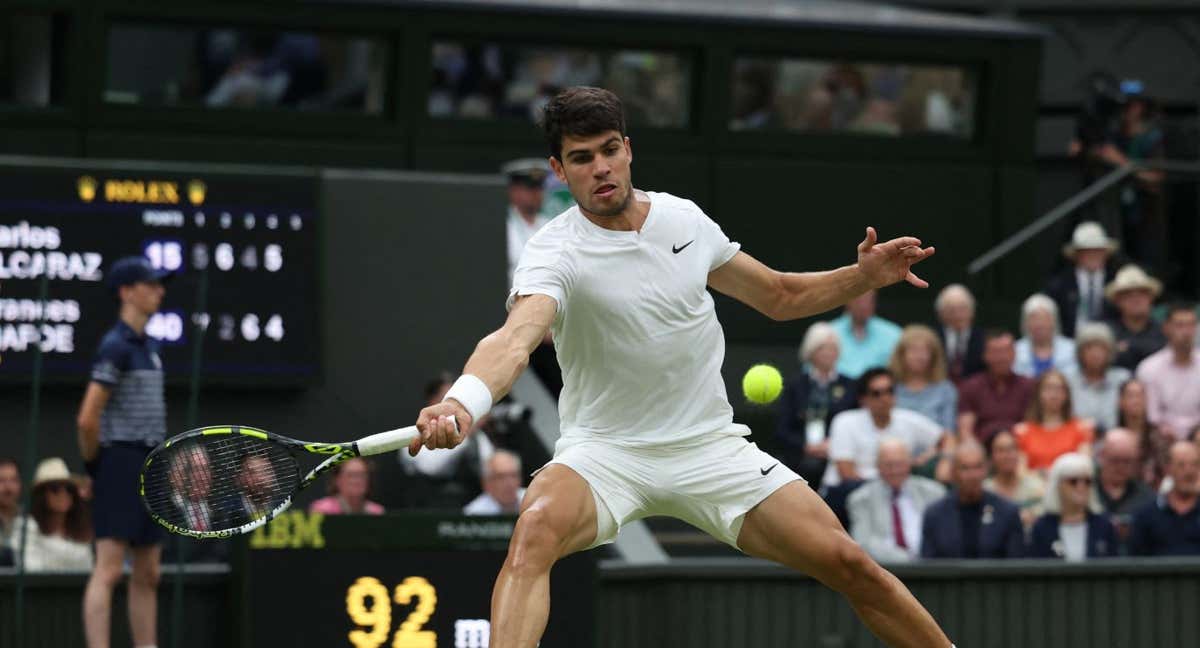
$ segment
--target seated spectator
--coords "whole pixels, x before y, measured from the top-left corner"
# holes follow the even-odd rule
[[[1014,427],[1014,434],[1031,470],[1048,470],[1058,456],[1070,452],[1079,452],[1090,456],[1090,447],[1095,435],[1091,424],[1074,416],[1068,384],[1062,373],[1051,369],[1038,379],[1035,388],[1035,396],[1026,420]]]
[[[1071,339],[1059,334],[1059,317],[1057,307],[1052,299],[1042,294],[1036,294],[1029,297],[1024,303],[1022,309],[1022,338],[1016,342],[1013,372],[1031,378],[1036,378],[1051,369],[1066,371],[1075,367],[1075,346]]]
[[[1148,275],[1138,265],[1130,264],[1121,268],[1113,281],[1108,284],[1105,295],[1116,305],[1118,313],[1107,321],[1116,339],[1116,365],[1134,371],[1142,360],[1166,346],[1166,338],[1161,327],[1152,319],[1151,310],[1155,300],[1162,292],[1161,282]]]
[[[1157,490],[1164,477],[1169,449],[1175,440],[1173,435],[1164,432],[1148,420],[1146,389],[1144,385],[1135,378],[1123,383],[1119,393],[1118,410],[1118,426],[1131,432],[1137,438],[1141,463],[1139,470],[1139,479],[1153,490]]]
[[[1078,453],[1067,453],[1057,458],[1051,468],[1045,500],[1045,512],[1033,525],[1029,552],[1030,557],[1063,559],[1068,562],[1081,562],[1087,559],[1111,557],[1117,554],[1118,545],[1116,533],[1108,519],[1089,510],[1093,469],[1091,459]]]
[[[470,502],[462,511],[467,515],[517,515],[526,490],[521,487],[522,475],[520,458],[514,453],[504,450],[497,450],[487,461],[482,482],[483,493]]]
[[[829,444],[829,427],[834,415],[857,406],[853,381],[837,373],[836,367],[839,350],[839,339],[832,326],[824,322],[817,322],[807,329],[799,351],[800,370],[788,378],[778,403],[776,439],[781,461],[811,484],[819,484],[827,465]]]
[[[1101,432],[1116,425],[1120,386],[1133,375],[1125,368],[1112,366],[1115,348],[1115,339],[1107,326],[1093,322],[1082,325],[1078,330],[1076,338],[1077,367],[1064,372],[1070,387],[1072,401],[1076,416],[1089,421]]]
[[[840,353],[837,368],[839,373],[856,380],[868,369],[886,365],[900,336],[901,329],[897,324],[876,316],[876,291],[869,291],[846,303],[844,314],[830,322],[837,333],[840,341]]]
[[[20,502],[21,484],[18,465],[15,460],[5,457],[0,457],[0,567],[13,566],[15,559],[11,548],[14,529],[21,514]]]
[[[1117,532],[1122,547],[1127,539],[1133,514],[1155,496],[1154,492],[1139,479],[1140,456],[1139,439],[1131,431],[1120,428],[1114,428],[1107,431],[1097,449],[1098,468],[1094,498],[1101,511],[1107,515]]]
[[[1129,543],[1131,555],[1150,556],[1167,556],[1200,555],[1200,514],[1197,510],[1197,504],[1200,499],[1200,448],[1188,441],[1178,441],[1170,448],[1167,475],[1172,481],[1171,489],[1137,511],[1134,516]]]
[[[993,474],[984,481],[984,489],[1003,497],[1018,506],[1023,526],[1028,530],[1033,523],[1043,512],[1043,500],[1045,493],[1045,481],[1035,472],[1027,470],[1023,464],[1023,457],[1013,434],[1007,430],[1002,430],[993,437],[990,447],[990,451]]]
[[[48,571],[90,571],[93,566],[89,512],[80,499],[65,463],[61,458],[51,457],[40,462],[35,472],[31,500],[31,515],[21,518],[18,524],[17,534],[24,534],[24,569],[29,572]]]
[[[888,366],[896,378],[896,403],[898,407],[918,412],[938,423],[945,432],[955,431],[956,423],[958,394],[954,386],[946,377],[946,366],[944,352],[935,332],[927,326],[916,324],[905,327]]]
[[[945,495],[945,487],[933,480],[911,475],[912,457],[907,445],[899,439],[883,439],[879,445],[877,466],[880,477],[864,484],[849,496],[847,506],[849,514],[851,535],[872,557],[881,562],[908,562],[920,556],[922,516],[928,506]]]
[[[5,457],[0,457],[0,548],[11,546],[11,540],[16,522],[21,516],[20,500],[21,496],[21,484],[19,467],[15,460]]]
[[[935,302],[935,308],[939,322],[938,333],[946,353],[949,379],[957,386],[965,379],[984,370],[983,353],[984,343],[982,330],[974,325],[975,309],[975,299],[966,287],[960,284],[951,284],[940,292]]]
[[[986,445],[999,430],[1008,429],[1024,419],[1033,394],[1033,380],[1013,374],[1014,342],[1011,334],[1001,330],[993,330],[985,333],[984,352],[985,371],[966,379],[959,387],[959,413],[958,430],[961,438],[974,440]]]
[[[415,457],[410,457],[406,449],[398,451],[399,462],[412,477],[405,486],[411,486],[407,504],[422,508],[435,508],[459,510],[479,493],[479,486],[486,461],[494,451],[495,447],[488,435],[482,432],[481,427],[489,420],[486,416],[474,423],[474,429],[464,442],[452,449],[440,450],[436,452],[421,452]],[[443,374],[427,383],[424,390],[425,404],[430,405],[441,402],[454,380],[453,375]]]
[[[348,460],[332,468],[328,489],[329,495],[311,503],[308,511],[327,515],[350,514],[382,515],[385,507],[368,499],[371,491],[371,477],[374,469],[368,459],[360,457]]]
[[[923,465],[936,455],[942,432],[941,428],[933,421],[918,413],[895,407],[895,394],[893,377],[887,369],[870,369],[860,378],[857,390],[862,407],[840,413],[833,418],[830,442],[830,463],[825,473],[822,484],[827,487],[839,485],[842,481],[876,479],[878,475],[876,464],[878,445],[881,439],[888,436],[901,439],[912,449],[914,465]]]
[[[1147,394],[1147,410],[1149,419],[1165,433],[1169,433],[1177,439],[1185,439],[1192,429],[1200,424],[1200,366],[1200,351],[1195,346],[1197,331],[1197,315],[1193,304],[1177,303],[1169,307],[1163,329],[1167,340],[1167,346],[1143,360],[1136,370],[1137,378],[1145,385]]]
[[[1024,553],[1024,532],[1017,507],[1003,498],[982,489],[987,470],[983,447],[971,440],[958,445],[953,454],[953,488],[946,497],[930,505],[923,518],[921,556],[925,558],[990,559],[1021,557]]]
[[[1063,247],[1063,254],[1072,261],[1072,265],[1053,277],[1047,284],[1045,292],[1056,304],[1056,309],[1062,318],[1061,328],[1064,336],[1073,337],[1079,324],[1101,320],[1110,312],[1104,298],[1105,283],[1114,276],[1108,262],[1118,246],[1117,242],[1107,236],[1102,226],[1094,222],[1081,222],[1074,230],[1071,241]]]

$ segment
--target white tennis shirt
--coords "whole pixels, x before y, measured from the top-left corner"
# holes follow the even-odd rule
[[[515,295],[546,294],[558,302],[553,334],[564,384],[559,403],[562,434],[558,447],[593,438],[635,447],[679,443],[710,433],[748,435],[748,427],[732,424],[732,412],[720,372],[725,352],[724,338],[707,285],[708,273],[730,260],[740,250],[694,202],[664,193],[635,191],[635,199],[651,203],[642,231],[610,231],[593,224],[574,206],[558,216],[536,233],[526,246],[516,270],[507,306],[511,307]]]

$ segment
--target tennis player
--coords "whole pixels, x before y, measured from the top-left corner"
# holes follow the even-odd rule
[[[554,97],[545,108],[543,128],[549,144],[553,171],[568,187],[578,204],[552,220],[529,241],[515,272],[504,326],[481,340],[443,402],[422,409],[416,424],[422,435],[408,450],[448,448],[462,442],[449,417],[465,431],[508,391],[548,329],[552,329],[565,384],[559,402],[562,430],[552,461],[537,472],[526,495],[492,599],[491,648],[533,648],[546,626],[550,606],[549,573],[554,562],[565,555],[613,541],[622,525],[652,514],[678,517],[749,555],[772,560],[809,574],[846,596],[858,615],[883,642],[892,647],[946,648],[952,644],[901,582],[875,563],[844,531],[834,514],[798,475],[745,439],[749,428],[735,423],[720,372],[725,343],[708,287],[737,299],[775,320],[792,320],[828,311],[869,290],[902,281],[927,287],[909,268],[935,252],[909,236],[877,244],[875,229],[868,227],[855,264],[826,272],[796,274],[774,271],[741,250],[693,202],[667,194],[634,190],[631,181],[632,150],[619,98],[604,89],[575,86]]]

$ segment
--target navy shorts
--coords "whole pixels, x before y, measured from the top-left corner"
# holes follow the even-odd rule
[[[138,481],[142,464],[152,447],[135,444],[115,444],[101,447],[97,457],[90,467],[94,479],[93,524],[96,538],[109,538],[127,541],[132,546],[143,546],[162,543],[166,531],[153,521],[146,513],[138,493]]]

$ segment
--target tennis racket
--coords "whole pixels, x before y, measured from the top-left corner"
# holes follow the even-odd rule
[[[300,441],[252,427],[227,425],[197,428],[168,439],[150,452],[144,461],[139,480],[139,492],[149,516],[172,533],[197,538],[225,538],[249,532],[263,525],[289,508],[294,495],[333,467],[352,458],[390,452],[407,446],[421,435],[415,426],[388,431],[344,443],[329,443]],[[301,458],[308,454],[327,457],[302,477]]]

